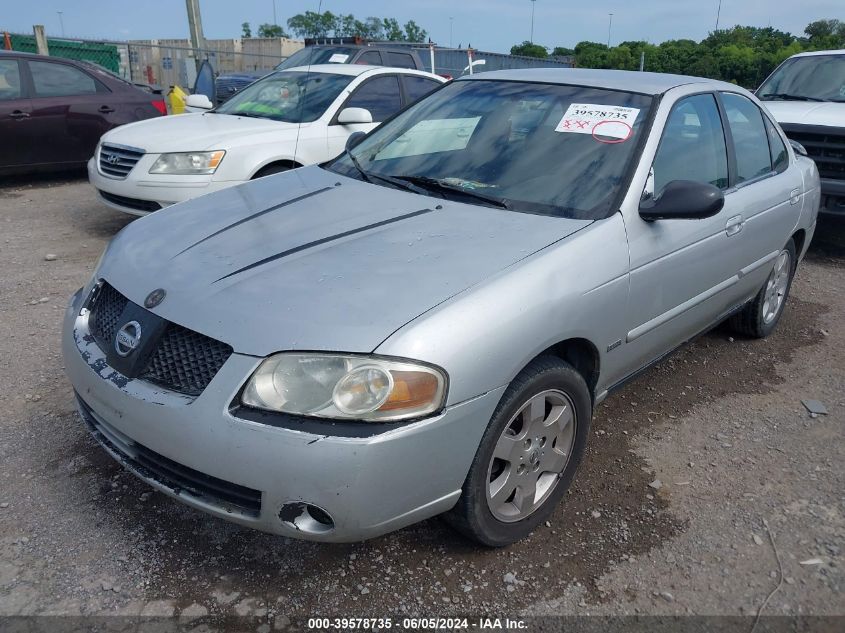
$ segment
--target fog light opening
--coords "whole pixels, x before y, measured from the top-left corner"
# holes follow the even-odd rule
[[[286,527],[301,532],[315,535],[328,533],[334,529],[334,522],[330,515],[320,507],[303,502],[293,502],[283,504],[279,513],[279,518]]]

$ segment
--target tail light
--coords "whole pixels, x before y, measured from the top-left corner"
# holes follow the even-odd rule
[[[167,114],[167,110],[165,102],[162,98],[161,100],[156,100],[151,102],[152,106],[156,108],[162,116]]]

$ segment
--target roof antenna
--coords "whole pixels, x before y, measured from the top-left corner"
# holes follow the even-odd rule
[[[313,57],[313,51],[308,57],[308,62],[305,83],[305,89],[300,92],[300,104],[297,131],[295,143],[295,148],[293,156],[294,161],[298,161],[298,145],[302,123],[302,114],[304,107],[305,98],[307,98],[307,93]],[[321,15],[322,0],[319,0],[317,13],[318,17]]]

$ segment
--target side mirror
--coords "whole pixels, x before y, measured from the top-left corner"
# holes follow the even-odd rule
[[[368,124],[373,122],[372,114],[369,110],[362,108],[351,107],[349,108],[344,108],[339,114],[337,120],[339,124],[347,125],[348,124]]]
[[[345,151],[350,151],[362,141],[363,141],[367,134],[361,131],[358,131],[353,133],[347,138],[345,146]]]
[[[789,142],[795,153],[801,156],[807,157],[808,155],[806,148],[800,143],[794,140],[790,139],[789,138]]]
[[[717,214],[724,206],[724,195],[718,187],[709,184],[685,180],[676,180],[668,183],[663,190],[659,197],[645,200],[640,203],[639,210],[640,217],[648,222],[661,219],[701,219],[710,217]]]
[[[214,106],[207,96],[202,94],[191,94],[186,97],[185,102],[186,107],[195,108],[203,110],[209,110]]]

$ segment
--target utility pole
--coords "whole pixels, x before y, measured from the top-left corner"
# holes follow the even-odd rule
[[[277,22],[276,3],[276,0],[272,0],[273,8],[273,24],[275,25],[279,24]]]
[[[191,43],[194,52],[195,64],[198,72],[201,64],[201,56],[200,51],[205,48],[205,41],[203,33],[199,3],[199,0],[186,0],[186,6],[187,10]]]
[[[531,15],[531,20],[530,37],[529,41],[533,44],[533,36],[534,22],[534,18],[535,6],[536,0],[531,0],[531,8],[532,6]]]
[[[720,13],[721,9],[721,0],[719,0],[718,4],[716,20],[715,29],[717,32],[719,28]]]
[[[609,23],[608,30],[607,47],[610,48],[612,21],[613,13],[609,13]]]
[[[36,42],[36,52],[40,55],[49,55],[49,49],[44,27],[43,25],[33,25],[33,31]]]
[[[453,44],[453,38],[452,40],[453,30],[453,17],[449,17],[449,47],[452,48]]]
[[[61,34],[63,38],[65,35],[65,31],[63,23],[63,12],[61,11],[57,11],[59,17]]]

